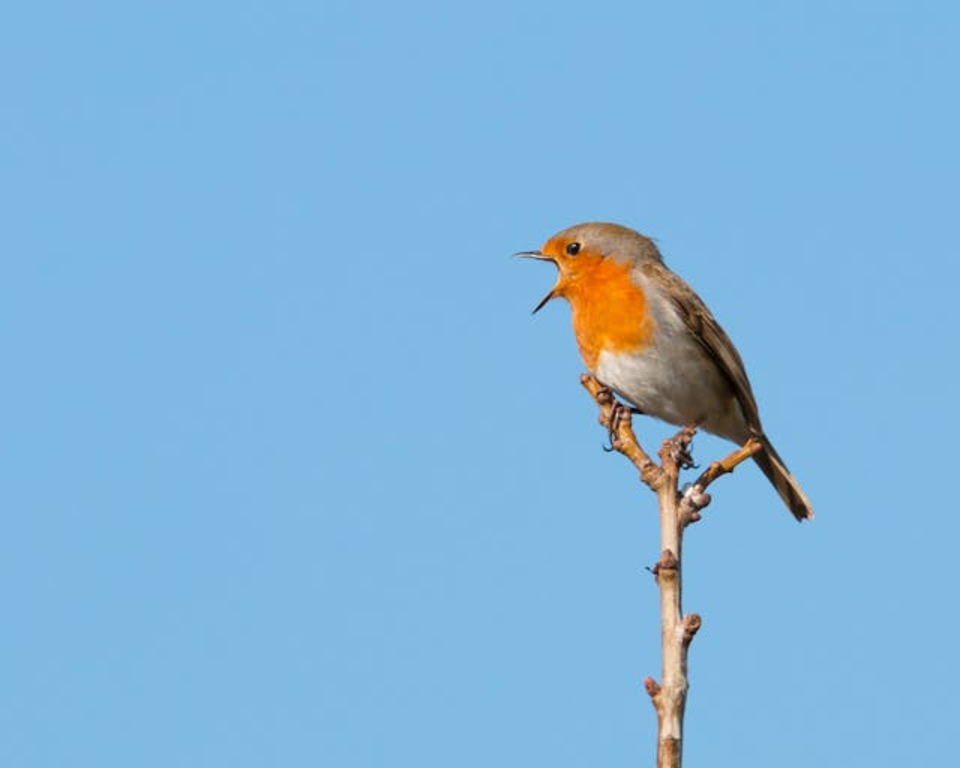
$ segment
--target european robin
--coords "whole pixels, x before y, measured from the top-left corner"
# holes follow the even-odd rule
[[[678,426],[694,426],[741,445],[753,436],[763,446],[754,459],[798,521],[814,518],[813,507],[763,431],[757,406],[740,354],[698,295],[681,278],[667,268],[654,241],[635,231],[612,223],[586,223],[568,228],[549,238],[540,250],[517,255],[553,262],[560,273],[556,284],[533,311],[537,311],[553,298],[564,297],[571,305],[573,327],[580,353],[589,371],[603,384],[641,412]]]

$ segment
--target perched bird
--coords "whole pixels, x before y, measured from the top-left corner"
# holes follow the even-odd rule
[[[754,459],[798,521],[814,518],[811,504],[764,433],[754,396],[738,351],[697,294],[682,279],[667,268],[655,243],[636,231],[612,223],[587,223],[570,227],[551,237],[540,250],[517,255],[553,262],[559,270],[558,282],[533,311],[537,311],[553,298],[564,297],[571,305],[573,326],[580,353],[589,371],[603,384],[641,412],[678,426],[695,426],[742,446],[752,436],[763,446]]]

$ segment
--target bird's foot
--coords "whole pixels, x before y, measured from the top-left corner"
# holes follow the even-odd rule
[[[697,426],[687,426],[664,444],[665,448],[669,446],[669,457],[678,469],[683,470],[697,467],[691,453],[692,441],[697,430]]]
[[[605,452],[612,452],[615,448],[616,436],[619,428],[625,416],[629,418],[626,413],[626,407],[618,400],[613,395],[609,389],[605,389],[600,395],[609,398],[612,404],[609,416],[606,420],[607,434],[607,444],[602,446]]]
[[[631,406],[628,406],[615,398],[611,390],[605,388],[600,396],[608,398],[612,405],[609,418],[605,421],[608,432],[608,445],[603,446],[604,451],[609,452],[615,450],[616,446],[617,434],[624,421],[629,421],[632,415],[637,415],[642,414],[641,410]]]

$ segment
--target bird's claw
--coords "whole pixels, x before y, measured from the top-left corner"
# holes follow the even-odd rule
[[[617,438],[617,434],[621,425],[625,419],[629,420],[631,413],[639,412],[625,405],[610,394],[610,397],[613,403],[607,424],[609,445],[602,446],[606,452],[611,452],[616,449]],[[605,390],[609,393],[611,390]]]

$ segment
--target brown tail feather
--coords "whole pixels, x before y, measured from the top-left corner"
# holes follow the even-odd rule
[[[811,503],[789,471],[767,437],[763,435],[756,435],[763,445],[763,449],[754,455],[754,459],[781,497],[790,511],[798,521],[813,519],[814,513]]]

